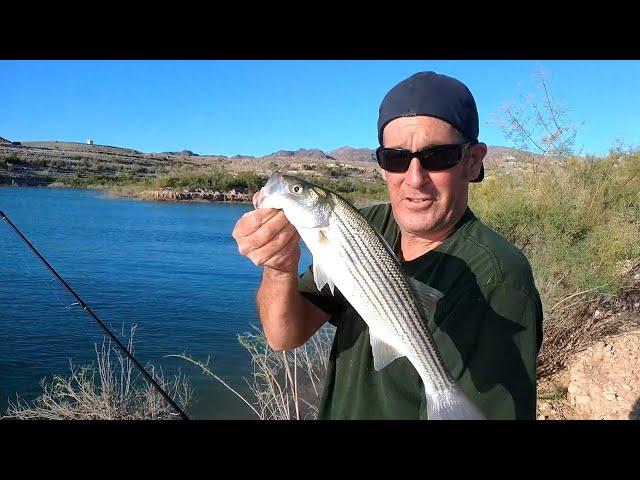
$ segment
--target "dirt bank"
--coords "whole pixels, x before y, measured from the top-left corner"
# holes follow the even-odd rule
[[[618,420],[631,419],[640,420],[640,331],[636,331],[608,337],[597,342],[573,356],[567,367],[549,378],[538,383],[538,419],[599,419]]]

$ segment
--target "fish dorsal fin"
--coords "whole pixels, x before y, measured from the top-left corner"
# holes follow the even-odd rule
[[[328,265],[325,260],[325,255],[314,255],[313,262],[313,267],[314,281],[319,291],[326,285],[328,285],[332,294],[334,294],[334,283],[329,273]],[[317,228],[319,229],[313,229],[314,233],[313,234],[318,245],[323,246],[327,246],[330,242],[323,229]]]
[[[374,363],[374,369],[377,371],[381,370],[397,358],[403,356],[403,354],[399,352],[393,347],[379,338],[370,330],[369,334]]]
[[[435,312],[438,301],[445,295],[443,293],[411,277],[408,279],[416,294],[420,305],[428,318],[432,316]]]

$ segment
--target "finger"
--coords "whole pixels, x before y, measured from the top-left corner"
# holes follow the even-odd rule
[[[254,250],[262,247],[270,243],[284,228],[295,229],[289,222],[285,215],[280,211],[271,218],[249,236],[245,236],[242,240],[242,246],[245,251],[243,255]]]
[[[295,227],[289,224],[281,230],[266,243],[263,245],[253,249],[246,254],[256,265],[262,265],[276,254],[294,242],[299,242],[300,237]]]
[[[296,245],[297,251],[293,249],[280,251],[270,259],[262,266],[283,272],[293,273],[297,273],[300,259],[299,246]]]
[[[300,259],[300,237],[296,233],[284,247],[278,250],[270,257],[262,262],[262,265],[272,268],[278,269],[282,271],[296,270]]]
[[[276,209],[259,209],[249,212],[248,212],[241,216],[234,227],[232,234],[234,238],[243,237],[253,234],[264,224],[277,215],[281,211]]]

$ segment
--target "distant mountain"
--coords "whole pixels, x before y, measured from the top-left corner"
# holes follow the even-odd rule
[[[523,158],[540,157],[540,155],[530,152],[514,148],[501,146],[488,146],[488,151],[485,160],[518,160]]]
[[[181,150],[183,151],[175,152],[161,152],[162,155],[168,155],[187,156],[199,156],[199,155],[189,150]]]
[[[341,162],[376,162],[375,150],[368,148],[355,148],[346,146],[325,153],[321,150],[315,149],[306,149],[302,148],[293,152],[289,150],[280,150],[267,156],[272,157],[301,157],[325,159],[332,159]],[[488,146],[486,160],[494,160],[498,161],[507,160],[519,160],[525,157],[529,158],[533,156],[537,157],[538,155],[515,148],[498,146]]]
[[[375,151],[368,148],[356,148],[345,146],[326,153],[328,155],[339,161],[376,162],[375,155]]]
[[[325,159],[334,159],[331,157],[326,155],[322,150],[318,149],[307,149],[301,148],[295,151],[285,150],[280,150],[276,152],[266,155],[259,158],[280,157],[291,157],[302,158]]]
[[[164,155],[170,157],[191,157],[195,160],[213,157],[222,158],[228,158],[232,160],[257,160],[275,158],[289,158],[295,161],[304,159],[309,160],[330,160],[347,163],[352,162],[376,162],[374,149],[366,148],[357,148],[346,146],[326,152],[317,148],[300,148],[294,151],[290,150],[280,150],[261,157],[239,154],[230,157],[212,154],[200,155],[190,150],[185,150],[174,152],[150,153],[143,153],[133,149],[103,145],[58,141],[22,141],[22,147],[47,150],[64,151],[69,153],[76,152],[80,154],[88,153],[95,154],[121,155],[131,157]],[[496,162],[500,164],[527,161],[532,157],[539,159],[540,155],[510,147],[500,146],[488,146],[488,152],[485,161]],[[0,137],[0,146],[11,148],[19,143]]]

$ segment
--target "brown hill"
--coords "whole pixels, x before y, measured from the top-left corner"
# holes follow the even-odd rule
[[[295,151],[285,150],[280,150],[276,152],[266,155],[259,158],[283,158],[290,157],[299,158],[322,159],[333,159],[326,155],[322,150],[318,149],[309,149],[301,148]]]
[[[353,161],[360,162],[375,162],[375,151],[368,148],[356,148],[345,146],[326,153],[328,155],[336,160],[349,162]]]

